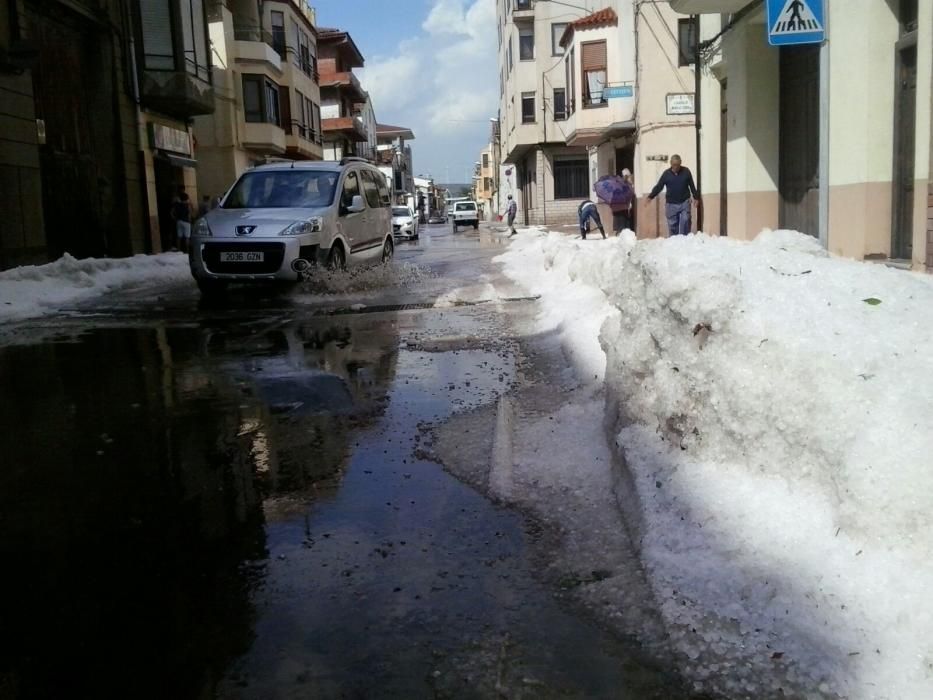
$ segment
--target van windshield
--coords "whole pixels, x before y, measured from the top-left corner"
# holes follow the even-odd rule
[[[238,181],[222,205],[226,209],[265,208],[313,208],[330,206],[334,199],[339,173],[335,171],[328,171],[283,169],[247,172]]]

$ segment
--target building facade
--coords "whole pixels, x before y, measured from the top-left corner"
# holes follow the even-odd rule
[[[370,135],[361,115],[368,100],[368,94],[363,90],[353,69],[364,67],[364,58],[349,33],[336,29],[321,29],[318,37],[322,122],[324,141],[324,159],[329,160],[338,160],[348,155],[357,155],[359,143],[370,143]]]
[[[395,125],[377,124],[375,130],[377,138],[376,155],[376,161],[380,169],[386,177],[392,194],[392,201],[399,204],[410,204],[409,199],[413,198],[415,190],[411,147],[407,142],[414,139],[415,135],[409,128]]]
[[[222,195],[243,171],[270,158],[286,158],[298,160],[320,160],[324,154],[317,63],[317,33],[314,10],[306,4],[283,0],[272,0],[259,4],[246,0],[229,0],[210,6],[209,29],[215,60],[213,75],[215,106],[213,114],[195,118],[194,134],[197,141],[199,161],[198,184],[200,192],[212,197]]]
[[[654,185],[672,154],[680,154],[688,165],[695,159],[695,117],[684,109],[670,110],[671,103],[690,104],[696,74],[682,55],[681,23],[685,19],[663,3],[647,3],[634,0],[589,0],[576,6],[528,0],[498,0],[500,72],[499,143],[502,165],[498,173],[497,200],[510,193],[518,199],[519,220],[533,224],[558,225],[575,223],[579,202],[593,196],[593,185],[598,178],[628,168],[633,172],[638,192],[643,193]],[[663,197],[650,205],[640,205],[638,234],[656,237],[663,229]]]
[[[931,157],[931,85],[933,81],[933,3],[917,0],[861,0],[856,11],[848,1],[826,0],[826,47],[815,45],[779,48],[769,45],[765,9],[737,0],[670,0],[673,10],[700,14],[705,76],[701,95],[703,173],[707,230],[750,239],[764,228],[792,228],[819,237],[832,253],[859,259],[875,259],[923,270],[933,263],[930,187]]]
[[[205,4],[191,0],[119,0],[3,0],[0,4],[0,100],[5,106],[0,121],[0,214],[7,223],[0,232],[0,267],[45,262],[67,253],[77,256],[118,256],[165,250],[174,243],[174,225],[168,213],[180,185],[196,197],[196,153],[189,122],[194,116],[212,112],[214,102]]]

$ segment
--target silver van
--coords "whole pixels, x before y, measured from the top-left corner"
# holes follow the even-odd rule
[[[384,175],[362,158],[346,158],[339,162],[311,161],[278,162],[252,168],[240,176],[217,207],[195,222],[193,227],[190,260],[191,271],[203,294],[221,293],[229,282],[277,281],[297,282],[324,266],[333,269],[391,259],[394,253],[391,199]]]

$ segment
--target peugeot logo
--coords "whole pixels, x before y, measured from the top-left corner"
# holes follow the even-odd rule
[[[236,226],[236,235],[239,236],[247,235],[251,233],[255,230],[256,226],[252,225],[242,225],[240,226]]]

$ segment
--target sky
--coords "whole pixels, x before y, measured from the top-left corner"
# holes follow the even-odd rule
[[[495,116],[498,108],[496,9],[494,0],[313,0],[319,27],[335,27],[349,32],[365,58],[365,66],[359,73],[360,80],[372,99],[378,122],[408,127],[416,134],[412,146],[414,173],[432,176],[438,182],[468,183],[480,151],[489,142],[490,118]]]

